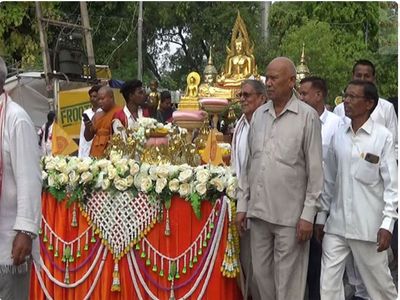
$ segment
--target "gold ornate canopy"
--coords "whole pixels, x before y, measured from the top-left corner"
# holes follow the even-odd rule
[[[250,41],[246,26],[238,10],[238,13],[232,32],[230,47],[226,46],[227,52],[227,56],[223,72],[217,77],[217,83],[219,87],[231,89],[240,87],[241,82],[251,76],[258,78],[256,62],[253,54],[254,48],[254,43]]]
[[[237,17],[234,26],[232,30],[232,34],[231,38],[230,47],[226,46],[227,54],[228,54],[225,65],[225,70],[227,67],[228,59],[236,54],[235,53],[235,44],[237,40],[242,40],[243,44],[244,53],[249,56],[254,58],[253,59],[253,64],[252,69],[254,70],[256,68],[255,61],[253,54],[254,50],[254,42],[251,42],[252,45],[250,47],[250,40],[245,23],[244,22],[240,15],[240,11],[238,11]]]

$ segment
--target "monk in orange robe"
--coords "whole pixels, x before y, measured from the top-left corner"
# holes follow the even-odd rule
[[[98,91],[99,105],[103,111],[98,112],[94,115],[93,119],[85,121],[85,128],[84,135],[86,140],[89,141],[93,139],[92,145],[90,151],[90,156],[98,158],[104,155],[104,152],[113,133],[112,125],[114,118],[115,113],[121,109],[121,108],[117,106],[114,99],[113,91],[109,86],[104,86]]]

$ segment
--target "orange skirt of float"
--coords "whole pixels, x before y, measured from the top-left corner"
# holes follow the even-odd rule
[[[115,264],[112,254],[101,242],[97,234],[92,237],[92,232],[87,220],[76,206],[75,210],[77,225],[72,227],[74,205],[68,208],[65,201],[58,202],[48,193],[43,193],[42,198],[43,219],[41,237],[41,257],[46,267],[39,269],[33,266],[31,281],[30,299],[38,300],[50,298],[57,300],[104,299],[110,300],[135,299],[159,299],[168,300],[171,296],[171,282],[167,280],[168,274],[160,277],[159,272],[152,272],[152,265],[146,267],[145,260],[140,257],[141,250],[134,250],[122,257],[118,264],[119,291],[112,291],[111,287],[115,278]],[[167,257],[176,257],[185,251],[194,241],[198,236],[212,210],[212,204],[207,201],[202,202],[201,212],[202,220],[197,219],[192,210],[191,204],[178,197],[173,197],[169,213],[171,236],[165,236],[165,213],[163,222],[156,223],[146,236],[147,240],[158,252]],[[196,281],[201,272],[200,261],[204,258],[199,255],[199,263],[194,265],[193,269],[188,268],[187,274],[180,273],[180,278],[173,283],[179,288],[173,290],[175,299],[179,299],[195,288],[193,293],[187,299],[207,299],[211,300],[226,299],[242,299],[236,279],[223,277],[221,271],[227,240],[228,227],[227,214],[223,222],[224,226],[214,262],[209,276],[204,275],[200,281]],[[69,243],[80,236],[80,257],[69,261],[68,266],[69,285],[65,283],[66,275],[66,263],[62,261],[63,255],[62,243],[58,243],[60,249],[55,249],[56,237]],[[131,261],[136,257],[136,267],[140,270],[139,275]],[[76,256],[78,250],[75,243],[75,249],[68,249]],[[48,230],[54,231],[52,235]]]

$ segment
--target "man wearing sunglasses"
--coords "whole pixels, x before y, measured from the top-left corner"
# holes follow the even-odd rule
[[[250,220],[250,237],[253,272],[262,299],[295,300],[303,298],[305,290],[309,249],[309,240],[312,235],[314,218],[316,214],[323,183],[321,129],[319,117],[315,110],[298,99],[293,91],[296,80],[296,70],[292,61],[285,57],[279,57],[272,60],[266,69],[266,82],[268,102],[257,109],[252,118],[248,139],[248,157],[246,167],[239,180],[238,199],[236,222],[240,231],[246,230],[246,220]]]
[[[236,177],[240,178],[245,167],[248,144],[247,141],[250,124],[253,114],[266,100],[266,89],[264,84],[260,81],[251,79],[247,79],[241,83],[241,90],[237,97],[240,101],[241,108],[243,113],[236,125],[233,135],[231,157],[231,164],[235,169]],[[258,291],[257,286],[252,274],[250,239],[250,233],[248,229],[242,232],[240,239],[240,260],[245,279],[244,288],[242,285],[242,292],[245,299],[247,299],[248,287],[253,300],[261,299]]]

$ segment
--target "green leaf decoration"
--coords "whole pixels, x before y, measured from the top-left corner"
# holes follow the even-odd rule
[[[170,209],[171,205],[171,196],[168,200],[167,198],[164,203],[165,207],[167,210]]]
[[[66,259],[69,259],[71,255],[71,248],[68,246],[67,246],[64,251],[64,255]]]
[[[177,266],[175,261],[171,263],[171,265],[170,269],[169,274],[172,278],[175,277],[176,273],[177,275]]]
[[[195,215],[198,219],[201,219],[201,199],[199,195],[195,192],[190,194],[189,199],[191,203],[192,208]]]
[[[59,202],[60,202],[66,198],[67,193],[65,189],[60,190],[54,187],[50,187],[48,190],[51,195]]]

